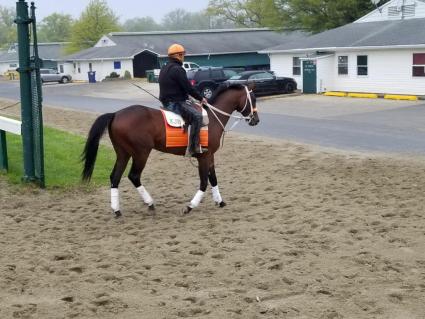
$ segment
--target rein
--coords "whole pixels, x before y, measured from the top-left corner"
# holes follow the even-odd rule
[[[249,103],[250,109],[250,114],[247,116],[239,115],[241,116],[230,114],[219,109],[208,103],[206,105],[211,111],[223,129],[224,133],[226,133],[232,131],[241,120],[250,120],[256,110],[256,109],[253,108],[253,105],[251,97],[252,90],[249,90],[247,86],[244,86],[247,95],[245,105],[243,109],[239,112],[242,113],[247,107]],[[232,127],[228,130],[226,130],[225,127],[218,117],[216,113],[216,112],[226,116],[230,118],[234,118],[238,120],[232,125]]]
[[[219,109],[208,103],[206,105],[209,109],[223,129],[223,132],[221,145],[223,148],[225,134],[231,131],[243,120],[248,120],[252,119],[253,115],[257,111],[255,107],[254,109],[251,96],[252,90],[249,90],[247,86],[244,86],[246,93],[246,98],[245,105],[241,111],[239,112],[242,113],[247,107],[249,103],[250,110],[250,114],[247,116],[239,115],[241,116],[230,114]],[[217,115],[216,112],[226,116],[230,118],[235,118],[236,120],[229,130],[226,130],[224,125]]]

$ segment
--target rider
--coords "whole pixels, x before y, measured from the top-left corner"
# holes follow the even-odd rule
[[[165,109],[181,115],[187,123],[191,125],[190,133],[189,156],[198,153],[202,153],[200,142],[199,134],[202,123],[202,115],[189,100],[189,95],[198,100],[203,104],[207,104],[207,100],[200,95],[191,85],[187,77],[185,69],[182,66],[185,54],[185,50],[183,46],[179,44],[174,44],[169,47],[168,52],[169,62],[161,69],[159,77],[160,99]]]

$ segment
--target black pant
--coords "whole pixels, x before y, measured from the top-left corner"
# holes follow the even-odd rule
[[[178,114],[182,116],[186,123],[191,124],[190,133],[190,140],[189,147],[190,151],[195,153],[199,152],[200,140],[199,134],[202,124],[202,115],[195,107],[191,102],[187,101],[180,102],[173,102],[167,103],[164,107],[168,110]]]

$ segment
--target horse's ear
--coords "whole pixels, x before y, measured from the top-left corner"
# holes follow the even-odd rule
[[[250,91],[253,91],[255,88],[255,82],[249,82],[248,81],[247,86]]]

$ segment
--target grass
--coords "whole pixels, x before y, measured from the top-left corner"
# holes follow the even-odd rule
[[[82,185],[81,180],[82,165],[80,158],[86,140],[82,137],[52,128],[44,127],[44,133],[45,175],[47,188],[70,188]],[[6,179],[15,184],[19,184],[23,175],[23,153],[21,136],[11,134],[7,134],[7,141],[9,165],[9,172],[5,175]],[[94,172],[90,183],[92,186],[109,185],[109,178],[115,159],[115,153],[112,148],[100,145]]]

